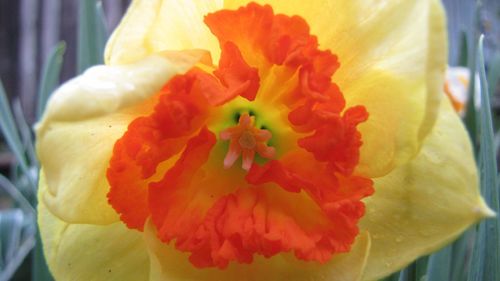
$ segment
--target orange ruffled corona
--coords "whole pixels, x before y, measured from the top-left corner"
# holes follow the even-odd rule
[[[220,42],[221,56],[217,67],[201,65],[171,79],[156,96],[157,103],[152,114],[134,119],[121,139],[116,142],[107,175],[111,188],[108,195],[109,202],[121,216],[121,220],[129,227],[142,231],[148,218],[152,220],[160,240],[166,243],[174,243],[178,250],[190,253],[190,262],[196,266],[225,268],[230,262],[251,263],[255,254],[270,257],[283,252],[293,252],[298,259],[325,263],[335,254],[349,251],[358,233],[357,223],[365,211],[361,199],[373,193],[372,180],[353,174],[358,161],[362,137],[356,126],[368,119],[368,112],[361,106],[346,108],[342,92],[330,79],[340,64],[329,50],[320,50],[316,37],[310,34],[308,24],[298,16],[275,15],[271,7],[252,3],[235,11],[223,10],[207,15],[204,21]],[[243,165],[232,165],[241,157]]]

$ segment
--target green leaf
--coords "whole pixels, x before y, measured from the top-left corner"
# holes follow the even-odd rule
[[[467,281],[483,281],[482,277],[484,272],[484,255],[486,246],[485,241],[485,224],[481,223],[478,228],[475,234],[475,241],[474,246],[472,249],[472,256],[468,273]]]
[[[8,194],[6,198],[10,197],[17,208],[0,211],[0,280],[10,280],[11,276],[15,273],[35,244],[35,225],[36,211],[33,206],[12,183],[9,179],[0,174],[0,189]]]
[[[481,102],[480,125],[481,132],[480,147],[481,190],[488,204],[495,212],[499,212],[499,204],[497,176],[497,166],[495,154],[494,138],[489,90],[486,75],[483,51],[483,44],[484,36],[480,37],[478,51],[479,71],[481,90]],[[486,245],[485,254],[485,264],[483,280],[500,280],[499,263],[500,265],[500,227],[498,218],[494,219],[489,219],[483,222],[485,226],[485,240]]]
[[[464,119],[464,123],[471,139],[474,150],[474,152],[477,152],[477,130],[478,132],[477,125],[477,114],[475,106],[475,74],[474,76],[475,71],[475,67],[469,68],[471,74],[470,75],[468,94],[469,99],[467,103],[466,108]]]
[[[108,33],[106,23],[106,19],[105,15],[101,1],[98,1],[95,6],[97,19],[97,25],[96,32],[97,30],[96,39],[96,43],[101,51],[101,55],[100,53],[101,58],[103,58],[103,54],[108,36]]]
[[[23,148],[23,144],[20,138],[14,118],[2,82],[0,80],[0,127],[7,143],[14,154],[22,170],[27,174],[29,174],[29,170],[27,160],[25,156],[25,152]]]
[[[491,96],[494,96],[496,90],[498,85],[499,85],[500,71],[500,51],[496,51],[492,58],[489,62],[489,66],[487,80],[489,87],[489,92]]]
[[[480,24],[480,14],[479,16],[480,8],[480,4],[478,0],[476,3],[476,8],[474,12],[474,27],[471,32],[467,38],[469,38],[468,42],[472,45],[472,48],[468,49],[468,55],[467,66],[470,71],[470,81],[468,90],[468,94],[469,100],[467,104],[465,117],[464,118],[464,122],[473,144],[474,150],[477,154],[478,140],[478,120],[475,105],[475,95],[476,81],[475,76],[477,64],[477,43],[479,36],[477,30]]]
[[[480,147],[479,160],[481,187],[482,194],[488,204],[497,214],[499,210],[499,204],[497,174],[497,166],[495,154],[492,120],[490,102],[490,98],[486,76],[483,49],[483,35],[479,40],[477,57],[479,65],[479,73],[481,89],[480,95],[481,99],[480,122]],[[498,218],[486,220],[480,223],[475,241],[476,243],[474,247],[471,268],[468,281],[492,280],[500,280],[499,268],[500,256],[499,248],[500,246],[500,230]]]
[[[426,277],[427,275],[427,281],[437,281],[450,280],[451,266],[452,249],[452,245],[450,245],[433,254],[429,258],[428,267]]]
[[[34,235],[30,232],[28,236],[22,235],[25,231],[26,227],[33,224],[33,217],[26,216],[24,212],[19,209],[11,209],[0,211],[0,245],[1,263],[0,280],[9,280],[34,246]]]
[[[380,281],[398,281],[399,277],[399,273],[397,272],[395,273],[394,273],[391,275],[387,277]]]
[[[53,49],[43,68],[43,72],[41,82],[39,86],[38,97],[37,109],[36,116],[38,120],[43,113],[48,99],[51,93],[55,90],[59,83],[59,78],[63,61],[63,55],[64,55],[66,46],[64,42],[59,42]]]
[[[451,272],[451,280],[456,281],[463,281],[467,280],[467,276],[469,268],[470,255],[474,240],[474,236],[476,232],[473,227],[462,234],[462,236],[453,243],[452,257]]]
[[[11,182],[11,181],[1,174],[0,175],[0,189],[5,191],[19,206],[20,207],[27,212],[29,212],[33,215],[36,215],[36,211],[33,204],[27,200],[19,190],[19,189],[14,186]]]
[[[428,268],[429,258],[429,256],[425,256],[418,259],[417,258],[416,265],[416,273],[415,271],[416,276],[416,280],[423,280],[423,278],[425,278]]]
[[[498,155],[500,151],[500,130],[496,130],[496,133],[494,138],[495,154],[496,155]]]
[[[13,258],[20,243],[21,238],[21,234],[23,226],[23,212],[18,208],[13,209],[8,209],[0,212],[0,241],[1,249],[0,253],[2,265],[2,269],[4,269],[6,264]]]
[[[458,65],[461,66],[465,67],[467,66],[468,58],[467,36],[467,33],[462,30],[460,32],[460,47],[459,52]]]
[[[102,9],[102,6],[100,9],[96,0],[79,0],[79,18],[78,33],[77,56],[77,72],[81,73],[86,69],[94,65],[101,64],[103,63],[103,55],[105,42],[107,38],[106,28],[104,24]]]
[[[54,279],[51,274],[48,268],[43,251],[42,243],[39,231],[36,231],[36,246],[33,254],[33,258],[32,281],[53,281]],[[88,269],[91,270],[93,269]]]
[[[497,50],[492,57],[489,62],[487,81],[489,86],[490,97],[494,97],[495,95],[500,93],[500,50]],[[494,131],[498,133],[500,129],[500,116],[496,113],[493,117],[493,121]]]
[[[22,143],[23,145],[23,149],[27,154],[29,160],[28,165],[30,167],[38,167],[38,160],[35,152],[33,138],[34,140],[34,136],[31,128],[28,124],[24,116],[24,113],[22,109],[20,100],[15,100],[13,104],[13,110],[14,116],[21,138]],[[34,193],[37,189],[34,181],[30,183],[31,187]],[[30,175],[29,174],[30,178],[34,178],[34,175]]]
[[[400,270],[398,281],[418,281],[417,278],[417,272],[416,263],[414,262],[407,267],[401,271]]]

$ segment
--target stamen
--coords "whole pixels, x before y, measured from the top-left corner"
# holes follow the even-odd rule
[[[275,148],[267,146],[266,142],[272,137],[271,131],[256,128],[254,124],[255,117],[251,116],[247,113],[243,113],[240,117],[237,125],[220,132],[220,140],[230,140],[229,149],[224,160],[224,166],[226,169],[231,167],[241,154],[242,158],[242,168],[247,171],[251,168],[256,153],[264,158],[270,159],[274,157],[275,153]]]
[[[256,145],[256,141],[254,137],[250,132],[246,131],[244,132],[243,132],[238,141],[238,142],[240,145],[242,147],[246,149],[252,150],[254,149]]]

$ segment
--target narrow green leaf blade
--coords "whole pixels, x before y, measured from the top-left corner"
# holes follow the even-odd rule
[[[456,281],[463,281],[467,280],[467,276],[469,268],[470,259],[470,255],[474,241],[474,238],[476,231],[473,227],[465,232],[462,236],[453,243],[452,257],[451,272],[451,280]]]
[[[481,102],[481,108],[479,116],[480,140],[479,163],[480,171],[481,191],[483,196],[490,207],[497,213],[499,208],[497,173],[497,165],[494,152],[495,151],[493,133],[490,99],[486,77],[483,50],[483,43],[484,37],[480,36],[477,52],[479,74],[481,90],[480,94]],[[500,260],[499,250],[500,244],[500,231],[498,218],[484,220],[479,225],[474,245],[470,272],[469,270],[468,281],[497,280],[500,278],[498,265]]]
[[[34,135],[32,129],[28,124],[25,118],[23,110],[21,104],[20,100],[15,100],[13,104],[13,110],[14,116],[20,135],[23,146],[23,149],[27,155],[28,163],[28,167],[38,167],[38,161],[35,150],[34,145]],[[32,179],[36,176],[30,173],[29,177],[31,188],[35,195],[37,190],[35,181]]]
[[[416,263],[413,263],[401,271],[400,272],[399,276],[398,281],[417,281]]]
[[[102,15],[99,15],[96,0],[81,0],[79,3],[79,18],[78,33],[77,56],[77,72],[81,73],[86,69],[94,65],[101,64],[103,63],[103,59],[104,43],[106,39],[106,34],[101,31],[105,30],[103,24]]]
[[[13,275],[34,246],[34,238],[33,233],[27,237],[22,236],[25,228],[26,228],[27,223],[33,223],[33,218],[24,215],[24,213],[19,209],[9,209],[0,211],[0,236],[2,267],[0,273],[0,280],[9,280]]]
[[[462,30],[460,33],[460,45],[458,61],[458,65],[461,66],[465,67],[467,66],[468,58],[468,54],[467,37],[467,33]]]
[[[0,127],[5,138],[7,143],[14,154],[24,172],[29,173],[27,162],[23,149],[23,145],[18,132],[6,93],[5,92],[2,82],[0,80]]]
[[[488,75],[487,79],[489,90],[490,97],[494,100],[495,95],[500,94],[500,50],[497,50],[492,57],[489,62]],[[500,116],[497,114],[493,114],[493,120],[494,132],[499,133],[500,129]],[[498,106],[494,101],[492,107]]]
[[[472,249],[472,255],[468,273],[467,281],[483,281],[482,277],[484,272],[484,255],[486,246],[485,241],[485,224],[481,223],[478,228],[475,234],[475,241],[474,246]]]
[[[428,268],[428,266],[429,256],[425,256],[420,258],[415,262],[416,266],[416,270],[415,272],[416,276],[416,280],[422,280],[426,275]]]
[[[480,143],[480,149],[481,189],[487,203],[495,212],[499,212],[499,203],[497,177],[497,166],[495,154],[494,138],[489,90],[486,75],[483,51],[483,44],[484,36],[480,37],[478,49],[479,71],[481,90],[481,100],[480,123],[481,134]],[[499,251],[500,247],[500,231],[498,218],[493,219],[489,219],[483,222],[485,226],[485,242],[484,275],[483,280],[500,280],[499,268],[500,260],[500,255]]]
[[[475,76],[477,65],[477,44],[479,37],[479,35],[477,31],[480,23],[480,4],[478,0],[476,3],[476,8],[473,15],[474,19],[473,21],[476,28],[472,28],[470,33],[467,35],[469,46],[472,48],[467,48],[468,51],[467,66],[471,73],[470,77],[470,81],[468,90],[468,94],[469,100],[467,104],[465,117],[464,118],[464,122],[468,132],[473,144],[474,152],[477,153],[478,143],[478,130],[479,130],[477,113],[475,106],[475,95],[476,81]]]
[[[19,189],[14,186],[10,180],[1,174],[0,175],[0,189],[4,190],[9,196],[17,202],[21,208],[27,212],[29,212],[33,215],[36,215],[36,211],[34,208],[34,204],[30,202],[23,195],[19,190]]]
[[[428,264],[428,268],[426,276],[427,276],[427,281],[437,281],[450,280],[451,266],[452,248],[452,244],[446,247],[435,253],[430,256]]]
[[[500,82],[499,80],[500,76],[500,51],[496,51],[492,58],[489,62],[489,68],[487,80],[489,87],[489,92],[491,96],[494,96],[496,89]]]
[[[98,1],[95,6],[96,12],[97,21],[96,28],[96,41],[97,47],[100,51],[100,55],[102,59],[103,55],[103,54],[108,36],[108,31],[106,22],[106,17],[103,8],[102,2]]]
[[[63,61],[63,56],[65,52],[66,46],[65,42],[59,42],[53,49],[51,53],[44,66],[43,71],[42,77],[39,88],[38,95],[38,99],[36,116],[38,120],[43,113],[48,99],[51,93],[55,90],[59,83],[59,78]]]
[[[36,236],[36,245],[34,251],[33,260],[32,281],[53,281],[54,279],[51,274],[48,268],[43,252],[42,242],[40,235],[38,230]],[[93,269],[88,269],[91,270]]]
[[[4,263],[9,263],[11,259],[15,256],[17,249],[20,245],[21,239],[21,234],[23,226],[23,222],[24,218],[23,213],[19,208],[9,209],[0,211],[0,230],[2,249],[1,255]]]
[[[387,277],[380,281],[398,281],[399,279],[399,274],[401,273],[397,272],[395,273],[394,273],[391,275]]]
[[[95,0],[79,0],[79,13],[78,30],[77,53],[77,73],[81,73],[87,68],[100,62],[95,38],[96,22],[95,4]]]

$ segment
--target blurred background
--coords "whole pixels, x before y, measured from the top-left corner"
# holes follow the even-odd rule
[[[66,44],[66,48],[60,78],[62,83],[77,74],[77,45],[79,10],[80,6],[79,0],[0,0],[0,76],[7,92],[11,97],[16,96],[21,99],[26,118],[31,124],[34,120],[37,88],[42,74],[43,65],[49,57],[50,53],[57,43],[63,40]],[[105,14],[105,27],[108,34],[114,29],[129,4],[130,0],[103,0],[102,9]]]
[[[32,266],[41,257],[35,252],[29,254],[36,240],[28,240],[35,234],[34,215],[30,206],[35,202],[33,184],[36,179],[36,159],[32,150],[33,135],[30,128],[37,119],[38,106],[41,93],[47,95],[53,88],[81,72],[88,66],[102,61],[101,53],[107,37],[118,23],[131,0],[0,0],[0,78],[9,101],[13,106],[15,123],[20,127],[20,146],[25,147],[28,160],[24,166],[16,161],[16,150],[8,147],[13,141],[0,134],[0,176],[0,224],[0,280],[31,280],[32,276],[39,280],[49,280],[36,277],[42,269]],[[500,109],[500,84],[498,78],[500,74],[500,0],[443,0],[448,16],[449,42],[449,66],[464,66],[470,69],[476,66],[477,40],[480,34],[484,34],[484,55],[494,115],[493,119],[496,125]],[[86,42],[92,34],[102,39],[90,42]],[[31,172],[34,176],[22,176]],[[85,53],[88,48],[95,51]],[[52,74],[52,84],[48,82]],[[497,140],[500,144],[500,138],[497,133]],[[31,259],[25,257],[36,257]]]

